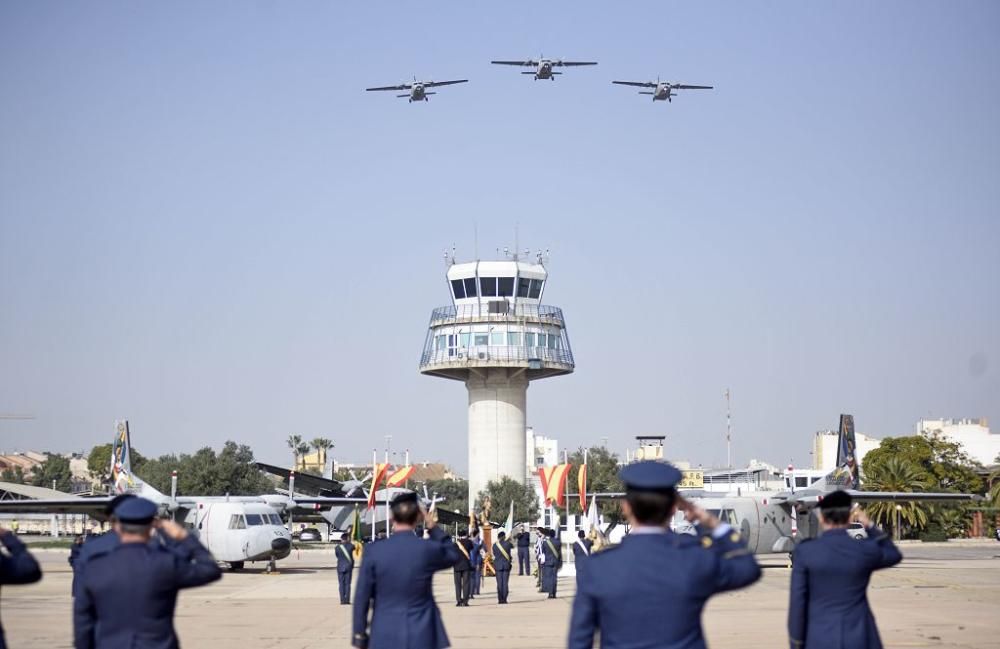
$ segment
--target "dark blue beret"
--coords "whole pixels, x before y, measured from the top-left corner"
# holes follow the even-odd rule
[[[619,476],[628,490],[639,491],[662,491],[673,488],[682,481],[682,472],[669,463],[654,461],[641,461],[626,465],[620,470]]]
[[[114,512],[116,518],[123,523],[140,524],[149,524],[156,516],[158,509],[156,504],[144,498],[137,497],[127,499],[120,503],[116,508]]]

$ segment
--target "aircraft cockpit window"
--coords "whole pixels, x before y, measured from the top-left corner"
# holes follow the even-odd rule
[[[229,529],[246,529],[246,521],[241,514],[233,514],[230,519],[229,525]]]
[[[476,284],[476,280],[474,277],[464,279],[464,293],[467,298],[477,297],[478,293]]]
[[[529,295],[530,284],[531,280],[528,278],[521,278],[518,280],[517,295],[518,298],[527,298]]]
[[[734,510],[730,509],[723,509],[719,517],[720,521],[728,524],[734,527],[738,527],[738,521]]]
[[[463,279],[456,279],[451,281],[453,291],[455,299],[462,299],[466,297]]]
[[[247,514],[246,517],[248,525],[253,526],[257,526],[266,524],[265,515],[257,514]]]
[[[706,509],[706,512],[711,515],[722,520],[721,517],[721,510],[717,509]]]
[[[275,525],[280,526],[283,524],[281,519],[279,515],[277,514],[269,514],[270,518],[271,524]]]
[[[809,486],[809,478],[806,476],[795,476],[795,486],[798,488],[802,487],[803,488]]]
[[[485,297],[493,297],[497,296],[497,277],[480,277],[480,294]]]
[[[543,282],[542,280],[532,279],[531,282],[528,297],[532,299],[539,299],[541,291]]]
[[[504,297],[509,297],[513,296],[514,290],[514,277],[500,277],[498,280],[498,295]]]

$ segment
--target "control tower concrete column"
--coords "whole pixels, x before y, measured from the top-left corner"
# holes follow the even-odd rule
[[[466,382],[469,400],[468,426],[469,488],[473,495],[485,489],[488,481],[497,481],[507,475],[523,483],[527,477],[524,470],[526,453],[526,397],[528,382],[525,371],[502,368],[490,368],[480,372],[471,373]]]
[[[516,257],[511,260],[456,263],[452,259],[447,272],[447,284],[453,304],[432,310],[420,364],[421,373],[464,382],[468,392],[468,443],[470,503],[474,502],[489,481],[509,477],[523,484],[526,480],[526,393],[530,381],[574,372],[575,366],[562,309],[541,303],[548,277],[544,264],[521,262]]]

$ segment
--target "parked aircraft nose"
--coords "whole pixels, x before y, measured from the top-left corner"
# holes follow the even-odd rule
[[[271,546],[272,550],[279,552],[289,550],[291,544],[289,539],[285,538],[276,538],[271,541]]]

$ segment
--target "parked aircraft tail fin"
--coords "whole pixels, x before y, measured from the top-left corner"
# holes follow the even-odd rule
[[[144,482],[133,473],[131,465],[131,449],[129,425],[127,420],[118,420],[115,425],[115,435],[112,445],[110,472],[113,492],[117,494],[131,493],[140,496],[159,502],[166,497],[154,488]]]
[[[834,469],[826,478],[826,485],[830,490],[837,489],[857,490],[860,484],[853,416],[848,414],[842,414],[840,418],[836,465]]]

